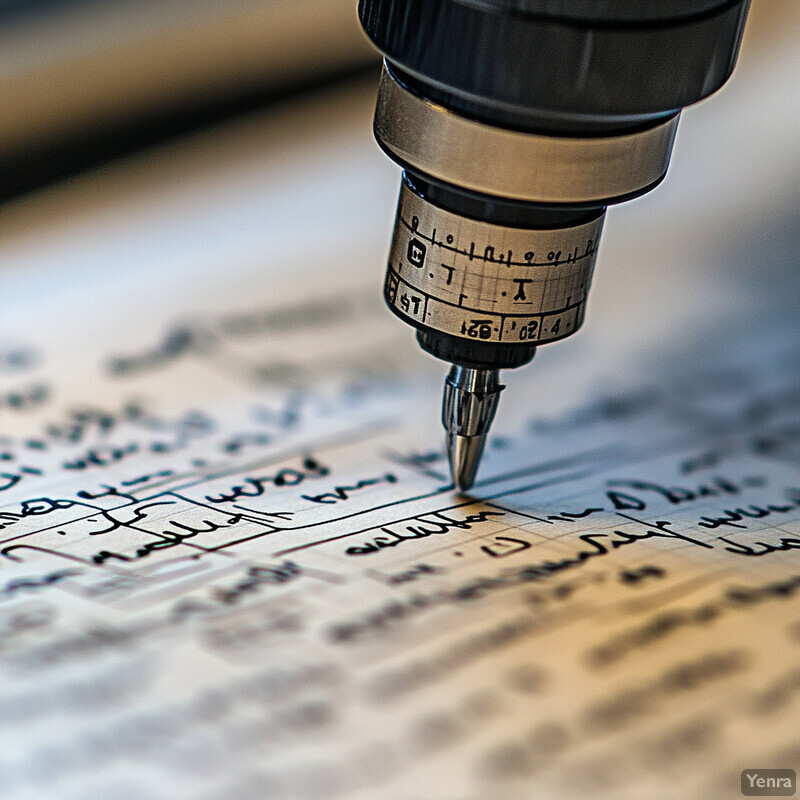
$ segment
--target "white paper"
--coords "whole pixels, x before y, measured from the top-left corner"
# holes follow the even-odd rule
[[[610,216],[585,332],[542,351],[530,368],[511,375],[473,497],[456,496],[448,486],[438,413],[443,366],[417,353],[411,333],[381,308],[379,291],[397,175],[368,142],[372,87],[354,87],[349,102],[324,97],[52,191],[9,210],[0,245],[5,313],[0,350],[0,787],[7,798],[382,798],[448,800],[487,798],[732,798],[746,767],[796,768],[800,762],[800,411],[794,234],[787,153],[797,159],[788,115],[759,151],[759,182],[742,154],[768,121],[750,116],[737,128],[727,125],[753,97],[783,110],[789,81],[761,86],[758,68],[780,77],[794,56],[788,48],[759,63],[710,108],[686,115],[670,182],[655,196]],[[699,162],[725,176],[694,191]],[[726,130],[725,144],[709,150],[704,135]]]

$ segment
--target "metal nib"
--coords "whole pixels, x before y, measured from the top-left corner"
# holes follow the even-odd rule
[[[460,492],[467,492],[474,483],[488,433],[495,414],[500,393],[504,387],[500,384],[498,371],[477,369],[453,365],[445,382],[442,415],[442,421],[446,432],[447,450],[454,487]]]
[[[460,492],[467,492],[474,483],[486,439],[486,435],[466,436],[447,434],[447,449],[453,483],[456,490]]]

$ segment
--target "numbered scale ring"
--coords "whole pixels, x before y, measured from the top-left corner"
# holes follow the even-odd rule
[[[434,330],[457,337],[495,343],[535,345],[565,338],[575,332],[581,325],[605,215],[583,224],[566,228],[535,230],[503,226],[467,218],[441,209],[414,193],[404,181],[401,188],[396,224],[390,253],[385,288],[385,301],[398,316],[418,328]]]

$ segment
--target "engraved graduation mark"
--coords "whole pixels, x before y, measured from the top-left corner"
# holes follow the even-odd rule
[[[552,230],[530,230],[510,228],[462,218],[429,204],[405,186],[401,189],[399,219],[391,249],[384,294],[389,307],[413,325],[423,326],[463,338],[514,344],[537,344],[565,338],[581,326],[603,221],[602,217],[571,228]]]

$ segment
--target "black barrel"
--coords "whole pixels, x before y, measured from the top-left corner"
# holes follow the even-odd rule
[[[364,30],[393,66],[427,96],[451,109],[497,124],[527,129],[579,131],[599,125],[605,132],[671,114],[707,96],[724,84],[734,67],[750,0],[360,0],[359,13]]]

